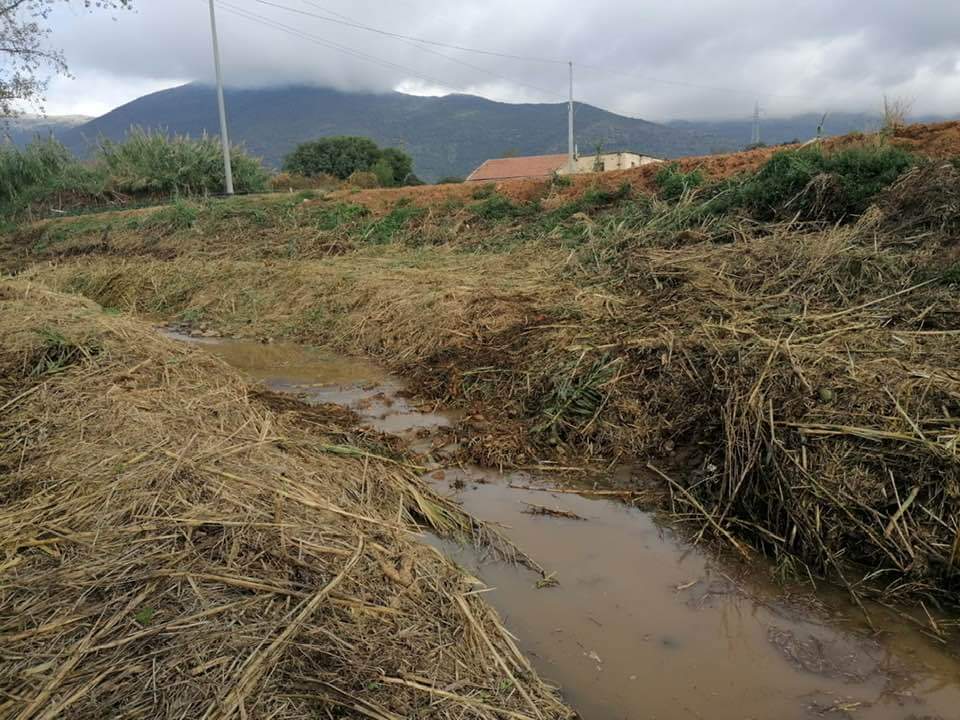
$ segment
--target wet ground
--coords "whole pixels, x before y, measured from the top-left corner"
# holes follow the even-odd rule
[[[767,564],[729,563],[684,542],[650,514],[613,500],[561,491],[546,478],[523,473],[502,473],[474,467],[445,467],[426,476],[439,491],[452,494],[477,518],[498,525],[515,543],[555,575],[556,585],[542,588],[537,574],[481,556],[475,550],[428,538],[491,587],[485,598],[497,608],[543,677],[560,685],[568,701],[587,719],[642,719],[707,718],[711,720],[846,718],[873,720],[954,720],[960,717],[960,658],[880,607],[869,608],[877,633],[869,632],[859,611],[838,591],[822,587],[817,595],[772,584]],[[352,408],[371,428],[405,437],[415,450],[427,452],[433,445],[431,434],[456,422],[456,415],[418,408],[402,395],[403,383],[369,362],[296,346],[190,338],[274,390],[288,392],[312,402],[336,403]],[[437,453],[424,461],[443,462]]]

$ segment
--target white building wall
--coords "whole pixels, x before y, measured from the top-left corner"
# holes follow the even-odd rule
[[[663,162],[659,159],[630,152],[620,152],[616,153],[604,153],[600,155],[599,160],[600,167],[598,168],[598,159],[596,154],[579,156],[576,161],[576,173],[606,172],[608,171],[628,169],[648,164]],[[565,165],[559,174],[569,174]]]

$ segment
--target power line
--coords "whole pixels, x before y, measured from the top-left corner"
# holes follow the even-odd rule
[[[456,93],[457,89],[438,79],[420,73],[413,69],[343,45],[312,35],[301,30],[284,24],[262,15],[240,8],[222,0],[216,0],[219,6],[236,15],[298,37],[314,44],[329,48],[387,68],[400,70],[416,78]]]
[[[341,19],[320,15],[267,0],[254,0],[260,4],[311,17],[327,22],[334,23],[379,34],[384,36],[452,49],[523,61],[565,65],[569,61],[552,58],[519,55],[457,45],[393,32],[374,27],[348,19],[341,14],[325,9],[328,13],[338,15]],[[621,70],[612,67],[577,63],[578,68],[597,71],[620,76],[641,79],[647,82],[694,89],[755,97],[759,94],[754,91],[701,84],[654,77]],[[795,99],[807,99],[801,96],[777,93],[760,93],[760,97],[777,97]]]
[[[409,40],[430,45],[491,56],[500,57],[523,61],[566,65],[568,61],[542,57],[517,55],[506,53],[451,44],[392,32],[347,20],[331,18],[266,0],[254,0],[260,4],[265,5],[306,16],[313,17],[328,22],[343,25],[394,38]]]
[[[553,91],[522,81],[499,74],[487,68],[470,63],[424,46],[422,41],[402,38],[394,38],[421,51],[429,53],[466,67],[489,75],[500,80],[534,90],[549,97],[562,98],[563,96]],[[304,3],[330,14],[348,21],[353,22],[352,18],[324,7],[311,0],[303,0]]]

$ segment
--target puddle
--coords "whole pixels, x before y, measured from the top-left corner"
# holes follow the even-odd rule
[[[494,589],[484,596],[500,613],[543,677],[561,686],[568,701],[587,719],[641,719],[708,718],[712,720],[846,718],[873,720],[954,720],[960,717],[960,660],[881,608],[870,609],[877,635],[868,634],[861,615],[840,592],[824,590],[817,594],[819,608],[768,581],[769,569],[763,562],[750,569],[717,561],[656,524],[652,515],[609,500],[553,491],[548,479],[524,473],[503,474],[478,468],[449,468],[426,476],[440,492],[452,494],[476,517],[498,525],[510,538],[556,576],[558,586],[537,589],[538,576],[525,569],[488,560],[470,548],[428,539]],[[455,415],[421,411],[402,396],[403,382],[364,361],[291,345],[190,338],[274,390],[294,393],[307,401],[335,403],[350,407],[371,427],[406,437],[415,448],[428,449],[430,432],[455,422]],[[545,488],[547,492],[510,488],[510,484]],[[557,511],[572,517],[542,514]]]

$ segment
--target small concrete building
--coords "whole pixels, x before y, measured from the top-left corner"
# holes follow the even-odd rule
[[[652,163],[663,162],[659,159],[631,152],[617,152],[586,155],[579,155],[576,159],[576,173],[603,172],[633,168]],[[566,164],[559,174],[567,174]]]
[[[545,178],[554,175],[570,175],[567,154],[548,155],[505,158],[487,160],[466,178],[466,182],[491,182],[510,179],[533,178]],[[612,171],[633,168],[652,163],[662,162],[662,160],[632,152],[613,152],[609,153],[576,156],[575,161],[575,174]]]

